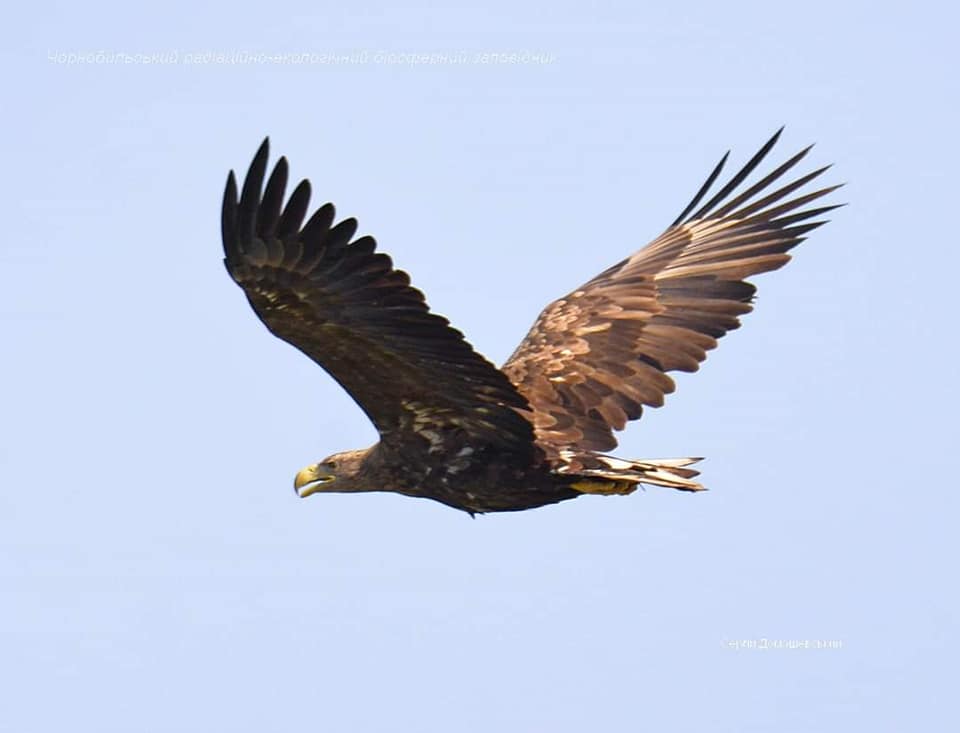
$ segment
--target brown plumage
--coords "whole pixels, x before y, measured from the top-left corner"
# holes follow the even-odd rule
[[[811,221],[836,206],[806,207],[838,186],[792,196],[827,169],[822,168],[782,185],[781,178],[808,154],[805,149],[741,192],[740,188],[778,140],[779,131],[724,187],[707,198],[727,159],[725,155],[679,218],[654,242],[547,307],[501,371],[479,355],[445,319],[429,312],[423,296],[368,236],[355,239],[356,221],[349,218],[334,225],[334,206],[325,203],[303,224],[311,194],[308,181],[300,182],[283,207],[288,165],[281,157],[263,190],[268,154],[267,140],[254,158],[239,197],[232,171],[224,195],[222,227],[226,267],[266,326],[322,366],[358,403],[380,432],[380,441],[370,449],[337,454],[299,472],[295,484],[302,496],[321,491],[347,492],[385,490],[437,500],[472,513],[532,508],[589,493],[631,493],[640,482],[698,491],[691,459],[628,461],[603,455],[617,445],[613,433],[641,415],[643,406],[659,406],[674,388],[670,371],[695,371],[723,334],[739,326],[739,317],[750,311],[755,288],[745,278],[784,266],[790,250],[823,221]]]

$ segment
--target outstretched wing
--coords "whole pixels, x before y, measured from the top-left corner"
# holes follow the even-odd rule
[[[234,172],[228,176],[222,210],[222,232],[226,267],[268,329],[318,363],[352,396],[377,427],[383,441],[408,452],[439,453],[463,443],[487,444],[512,453],[531,455],[534,448],[532,427],[514,408],[525,408],[528,404],[504,375],[473,349],[443,317],[430,313],[421,292],[410,286],[408,274],[394,268],[388,255],[375,252],[375,240],[367,235],[353,240],[358,222],[349,218],[334,225],[334,207],[328,203],[319,208],[301,228],[311,198],[309,181],[301,181],[282,208],[288,172],[286,159],[279,159],[261,196],[269,149],[265,139],[250,167],[238,202]]]
[[[682,214],[658,239],[545,309],[503,369],[531,405],[539,443],[605,451],[617,445],[612,429],[621,430],[627,421],[640,418],[643,405],[660,406],[675,386],[667,371],[696,371],[721,336],[740,325],[739,317],[750,311],[755,288],[745,278],[783,266],[790,258],[787,252],[824,221],[809,221],[835,207],[803,208],[835,189],[838,185],[790,197],[828,168],[822,168],[775,189],[774,184],[806,156],[809,146],[741,193],[736,190],[765,157],[779,138],[782,127],[734,177],[700,207],[727,159],[726,154]]]

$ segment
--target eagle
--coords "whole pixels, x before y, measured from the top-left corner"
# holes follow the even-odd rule
[[[240,192],[233,171],[228,174],[222,207],[222,236],[227,270],[267,329],[311,358],[345,389],[376,427],[380,440],[370,448],[336,453],[297,472],[293,486],[301,498],[317,493],[386,491],[434,500],[471,514],[526,510],[589,494],[623,495],[644,484],[692,492],[703,490],[692,467],[700,458],[629,460],[608,455],[617,443],[614,433],[642,415],[644,407],[660,407],[675,385],[670,372],[695,372],[722,335],[740,326],[740,317],[752,310],[755,288],[746,278],[785,266],[791,250],[823,222],[822,215],[838,206],[818,201],[840,186],[808,190],[830,165],[795,178],[788,175],[813,147],[801,150],[751,185],[744,182],[776,145],[783,127],[734,175],[713,192],[730,152],[723,156],[683,211],[657,239],[547,306],[500,370],[478,353],[445,318],[430,311],[423,295],[369,236],[358,236],[354,217],[336,222],[334,205],[322,204],[307,218],[311,193],[310,181],[302,180],[285,200],[289,163],[281,156],[268,178],[269,138],[265,139],[253,159]]]

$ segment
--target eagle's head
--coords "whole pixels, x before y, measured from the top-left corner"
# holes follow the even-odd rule
[[[370,490],[363,478],[364,460],[370,450],[353,450],[334,454],[319,462],[305,467],[295,476],[294,487],[301,499],[319,492],[330,492],[343,493]]]

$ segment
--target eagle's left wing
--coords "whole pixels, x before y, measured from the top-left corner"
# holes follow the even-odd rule
[[[320,207],[302,227],[311,194],[308,181],[300,182],[283,208],[287,176],[287,161],[281,157],[261,194],[268,159],[268,144],[265,140],[252,162],[239,199],[233,171],[228,177],[222,211],[222,232],[226,267],[268,329],[318,363],[351,395],[377,427],[383,441],[409,455],[443,453],[462,445],[488,445],[501,452],[531,457],[535,449],[531,425],[513,408],[526,408],[527,402],[500,371],[478,354],[443,317],[430,313],[421,292],[410,286],[408,274],[394,268],[388,255],[375,252],[375,240],[368,236],[353,239],[358,223],[350,218],[333,225],[334,209],[330,203]]]
[[[723,334],[739,326],[739,318],[750,311],[755,288],[746,277],[779,268],[791,258],[787,252],[803,240],[804,235],[824,222],[811,220],[835,207],[803,208],[838,187],[791,196],[827,169],[812,172],[776,189],[773,185],[807,155],[808,147],[741,192],[737,189],[777,142],[779,131],[723,188],[697,209],[722,169],[726,155],[676,222],[652,243],[544,309],[526,337],[502,369],[532,405],[537,439],[544,448],[569,446],[605,452],[618,444],[612,431],[641,416],[643,405],[659,406],[674,387],[669,371],[695,371]]]

